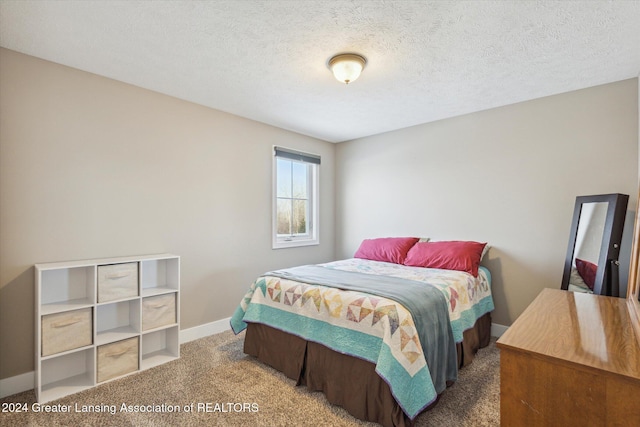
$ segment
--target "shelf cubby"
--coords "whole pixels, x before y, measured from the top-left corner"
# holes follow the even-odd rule
[[[61,397],[87,389],[95,385],[95,347],[85,349],[73,352],[66,353],[57,357],[51,357],[46,359],[41,362],[41,370],[38,372],[41,388],[38,398],[41,402],[57,399]]]
[[[140,262],[140,266],[141,296],[146,297],[170,292],[174,292],[179,289],[180,273],[180,264],[178,258],[167,258],[161,259],[144,260]]]
[[[179,330],[178,326],[168,327],[168,328],[147,333],[142,334],[142,369],[147,369],[167,362],[179,358],[180,354],[179,339],[178,340]]]
[[[123,301],[112,303],[101,304],[97,306],[97,328],[96,345],[102,345],[136,336],[141,332],[140,323],[140,301],[138,297],[127,301]]]
[[[41,309],[41,314],[47,314],[71,310],[91,306],[95,301],[95,280],[96,270],[95,266],[76,266],[78,267],[46,269],[40,271],[40,280],[43,285],[39,293]]]

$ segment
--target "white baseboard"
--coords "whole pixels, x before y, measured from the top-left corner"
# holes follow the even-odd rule
[[[227,331],[231,329],[230,322],[231,317],[227,318],[194,327],[187,329],[180,330],[180,343],[186,343],[201,338]]]
[[[508,326],[500,325],[501,324],[492,323],[491,330],[491,336],[498,337],[498,338],[502,336],[506,331],[508,328]]]
[[[180,342],[181,344],[212,335],[230,330],[230,318],[226,318],[206,324],[186,329],[180,331]],[[35,372],[32,371],[12,377],[0,380],[0,399],[14,394],[33,389],[34,387]],[[509,327],[492,323],[491,330],[491,336],[500,337]]]
[[[12,377],[0,380],[0,399],[14,394],[33,389],[35,382],[35,371],[29,372]]]

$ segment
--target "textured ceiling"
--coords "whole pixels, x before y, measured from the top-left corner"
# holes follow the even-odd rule
[[[0,1],[0,46],[328,141],[338,142],[499,106],[634,77],[640,73],[640,1],[197,1]],[[327,60],[338,52],[357,52],[367,57],[368,63],[359,80],[347,86],[337,82],[326,67]]]

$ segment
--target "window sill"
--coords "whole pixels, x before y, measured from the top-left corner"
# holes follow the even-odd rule
[[[307,240],[301,240],[283,241],[273,242],[272,249],[282,249],[308,246],[319,245],[319,239],[309,239]]]

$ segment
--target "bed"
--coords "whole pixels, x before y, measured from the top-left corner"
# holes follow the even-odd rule
[[[303,266],[266,273],[254,282],[231,318],[231,326],[236,334],[246,329],[244,351],[312,390],[323,391],[329,402],[342,406],[355,417],[389,426],[410,425],[417,415],[436,403],[439,394],[457,379],[458,368],[470,362],[477,349],[488,344],[493,303],[490,272],[479,264],[485,244],[474,242],[448,242],[438,245],[412,238],[366,239],[353,258],[324,264]],[[451,252],[452,244],[468,248],[461,252],[456,248]],[[469,243],[474,247],[469,257]]]

